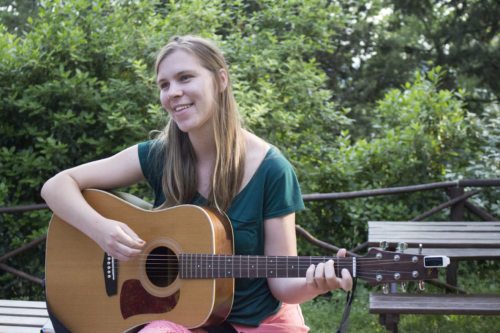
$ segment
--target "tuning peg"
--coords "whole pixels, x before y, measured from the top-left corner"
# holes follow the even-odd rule
[[[420,242],[419,247],[418,254],[421,255],[422,253],[423,248],[423,244],[421,243]]]
[[[420,291],[424,291],[425,289],[425,281],[421,280],[420,280],[418,284],[418,287]]]
[[[397,251],[401,253],[402,253],[408,248],[408,244],[404,242],[399,242],[401,243],[398,243],[397,247]]]
[[[384,294],[386,295],[389,294],[389,285],[388,283],[384,283],[382,286],[383,295]]]
[[[381,241],[380,244],[380,248],[384,249],[382,250],[387,250],[388,246],[388,242],[386,241]]]
[[[401,291],[404,293],[408,292],[407,291],[407,283],[405,282],[401,282]]]

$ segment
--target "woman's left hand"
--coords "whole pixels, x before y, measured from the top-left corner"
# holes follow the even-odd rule
[[[341,272],[341,277],[336,276],[334,266],[334,260],[329,260],[329,261],[315,265],[311,265],[306,272],[306,283],[308,288],[315,290],[318,294],[322,294],[332,290],[340,288],[346,291],[352,290],[353,280],[348,270],[344,268]],[[337,253],[337,257],[345,257],[346,253],[346,249],[340,249]]]

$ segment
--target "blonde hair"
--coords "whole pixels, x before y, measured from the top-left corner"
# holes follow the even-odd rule
[[[201,65],[213,73],[215,108],[213,126],[216,150],[216,160],[212,177],[210,193],[208,197],[208,205],[222,212],[226,211],[230,206],[232,201],[239,191],[243,179],[245,151],[241,122],[232,90],[227,63],[221,51],[211,42],[203,38],[192,36],[182,36],[171,39],[169,43],[162,48],[157,56],[155,67],[157,75],[160,63],[176,50],[183,50],[197,57]],[[157,139],[156,144],[160,145],[159,149],[152,150],[164,153],[162,186],[166,201],[162,207],[168,207],[188,203],[196,196],[198,188],[198,180],[196,172],[196,157],[190,140],[187,133],[181,131],[171,118],[168,123]],[[227,87],[223,89],[218,78],[221,69],[225,70],[228,76]]]

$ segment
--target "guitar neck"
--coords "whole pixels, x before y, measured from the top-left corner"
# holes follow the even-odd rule
[[[302,257],[294,256],[264,256],[242,255],[223,255],[201,254],[180,254],[179,271],[180,277],[184,279],[230,278],[261,278],[274,277],[278,278],[289,277],[305,277],[307,269],[312,265],[316,265],[323,262],[333,259],[336,274],[340,275],[340,271],[344,268],[348,269],[354,277],[356,270],[356,258],[352,257],[348,258],[342,258],[323,256],[306,256]]]

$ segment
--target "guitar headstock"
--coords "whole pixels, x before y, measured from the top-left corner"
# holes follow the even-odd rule
[[[408,254],[397,252],[387,251],[375,248],[371,248],[365,256],[357,258],[357,276],[362,279],[373,285],[395,282],[418,281],[433,279],[437,278],[438,272],[437,267],[446,267],[449,262],[449,258],[444,256],[427,256],[415,254]]]

